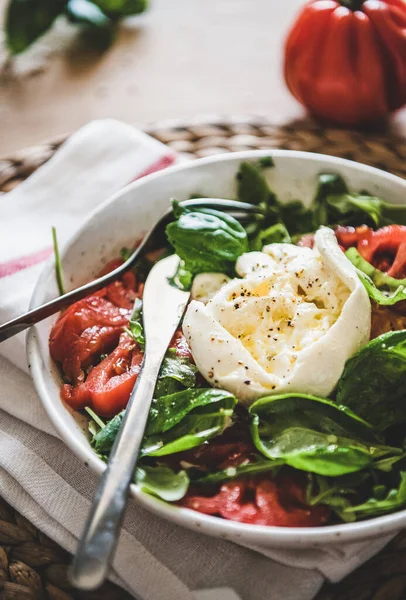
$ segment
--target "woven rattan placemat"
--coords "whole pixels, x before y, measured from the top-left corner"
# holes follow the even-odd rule
[[[242,118],[228,118],[215,117],[183,122],[165,122],[147,128],[147,132],[173,149],[189,158],[202,157],[222,152],[256,149],[282,148],[315,152],[340,156],[381,168],[406,178],[406,140],[389,133],[366,133],[324,128],[310,121],[293,122],[280,126],[260,117]],[[128,600],[130,596],[110,583],[96,592],[84,593],[75,591],[70,588],[66,575],[69,556],[0,499],[0,600]],[[337,585],[325,585],[316,600],[406,600],[406,532],[401,534],[378,555]],[[10,191],[52,156],[64,140],[57,141],[26,149],[0,161],[0,192]]]

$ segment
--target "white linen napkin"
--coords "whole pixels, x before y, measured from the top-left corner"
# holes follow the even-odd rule
[[[165,600],[235,600],[236,594],[243,600],[311,600],[321,586],[324,577],[335,582],[373,555],[389,541],[389,537],[368,543],[307,551],[270,550],[256,547],[248,548],[194,533],[153,516],[130,501],[114,564],[113,578],[140,600],[154,600],[165,596]],[[89,212],[113,193],[132,180],[176,162],[176,156],[163,145],[131,127],[111,119],[91,123],[72,136],[48,163],[17,188],[0,198],[0,322],[4,322],[26,311],[33,287],[46,258],[51,255],[51,224],[60,228],[60,244],[77,229]],[[72,553],[75,549],[97,484],[97,477],[79,461],[61,441],[47,417],[28,375],[25,354],[25,335],[21,334],[0,345],[0,490],[6,500],[50,537]]]

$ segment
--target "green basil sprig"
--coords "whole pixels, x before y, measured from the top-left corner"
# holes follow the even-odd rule
[[[287,394],[262,398],[254,403],[249,410],[252,420],[251,430],[254,443],[258,450],[269,459],[282,459],[292,467],[322,475],[337,476],[361,470],[370,465],[375,459],[397,451],[378,445],[372,427],[347,408],[327,400],[302,394]]]
[[[173,246],[177,254],[184,261],[184,269],[193,274],[204,272],[221,272],[234,274],[235,263],[238,257],[248,250],[247,235],[241,224],[232,217],[220,211],[208,209],[189,210],[181,207],[178,203],[174,202],[174,209],[176,220],[167,225],[166,232],[169,241]]]
[[[348,360],[338,384],[337,391],[337,401],[350,407],[379,431],[383,431],[394,424],[406,422],[406,330],[385,333],[376,338],[363,347],[360,351]]]
[[[72,22],[83,26],[94,42],[105,47],[112,40],[116,21],[124,16],[139,14],[147,9],[147,0],[9,0],[5,22],[6,44],[11,54],[18,54],[24,51],[50,28],[58,17],[64,15]]]

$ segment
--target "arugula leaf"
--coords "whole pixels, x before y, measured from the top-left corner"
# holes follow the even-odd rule
[[[178,357],[174,349],[169,349],[167,355],[164,359],[157,382],[155,390],[155,398],[172,394],[184,388],[191,388],[195,387],[196,381],[196,375],[197,369],[193,363],[186,357]]]
[[[251,430],[254,443],[258,450],[270,459],[284,459],[287,464],[298,469],[308,471],[322,475],[336,476],[361,470],[372,463],[375,458],[395,451],[376,444],[372,428],[346,407],[337,405],[330,401],[303,394],[284,395],[261,398],[250,407],[249,412],[252,418]]]
[[[113,446],[116,437],[121,426],[125,411],[123,410],[104,425],[93,437],[91,441],[91,444],[96,451],[100,454],[108,455],[111,450]]]
[[[7,11],[5,24],[6,42],[9,51],[13,54],[18,54],[26,50],[29,46],[49,29],[58,16],[62,14],[65,8],[66,0],[10,0]]]
[[[158,497],[168,502],[174,502],[180,500],[186,493],[189,486],[189,477],[185,471],[180,471],[176,473],[168,467],[164,466],[137,466],[135,473],[135,483],[140,486],[141,490],[145,492]]]
[[[214,436],[223,432],[232,417],[237,400],[233,395],[225,391],[212,388],[205,389],[189,389],[155,399],[151,409],[142,451],[143,455],[161,456],[178,452],[198,446]]]
[[[329,477],[318,475],[309,474],[309,483],[307,488],[306,501],[310,506],[323,505],[329,506],[340,519],[346,522],[355,522],[356,516],[351,513],[346,513],[346,509],[352,506],[353,499],[357,500],[360,496],[359,487],[363,486],[366,481],[371,479],[369,472],[358,472],[336,477]]]
[[[193,483],[202,484],[212,484],[227,481],[241,476],[252,475],[265,472],[276,471],[286,463],[282,460],[265,460],[259,457],[256,462],[240,465],[236,467],[230,467],[218,472],[210,473],[193,480]]]
[[[400,472],[400,480],[399,487],[391,489],[384,498],[373,496],[361,504],[353,506],[346,507],[344,511],[344,515],[355,515],[356,518],[369,518],[396,511],[406,507],[406,472]],[[376,495],[381,496],[379,487],[377,491],[375,489]]]
[[[56,228],[52,227],[53,246],[54,250],[55,262],[55,271],[58,289],[60,295],[64,295],[65,293],[64,281],[62,265],[61,263],[58,243],[57,238]]]
[[[367,291],[369,296],[376,302],[381,305],[389,306],[406,299],[406,279],[396,279],[390,276],[376,268],[364,259],[359,253],[356,248],[352,247],[345,252],[347,257],[356,268],[360,279]],[[387,288],[388,291],[379,289],[380,287]]]
[[[386,224],[395,222],[401,224],[406,223],[406,206],[390,204],[380,198],[373,196],[364,191],[357,193],[349,191],[342,177],[336,174],[326,174],[319,175],[319,182],[317,192],[313,202],[314,217],[313,222],[315,230],[321,225],[329,225],[337,223],[356,226],[364,224],[374,227],[379,227]]]
[[[134,304],[134,308],[129,323],[129,327],[125,327],[124,329],[140,346],[142,350],[145,350],[145,340],[143,327],[142,320],[142,299],[137,298]]]
[[[347,361],[342,375],[338,383],[337,392],[337,402],[345,404],[355,410],[362,417],[379,431],[383,431],[395,423],[406,422],[406,398],[405,394],[406,378],[406,330],[385,333],[376,338],[363,347],[360,351]]]
[[[330,224],[328,209],[326,202],[328,196],[332,194],[340,194],[348,192],[348,189],[342,177],[338,174],[324,173],[319,176],[317,191],[312,203],[313,211],[313,228],[317,230],[320,225],[326,225]]]
[[[216,271],[221,272],[234,273],[234,266],[238,257],[248,250],[247,236],[246,232],[239,222],[232,217],[220,211],[208,209],[190,210],[180,207],[175,201],[174,210],[177,219],[169,224],[165,230],[169,241],[174,247],[176,252],[184,262],[184,268],[192,274]]]

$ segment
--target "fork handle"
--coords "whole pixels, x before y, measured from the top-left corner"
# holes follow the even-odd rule
[[[130,398],[121,429],[111,452],[109,462],[98,487],[86,525],[70,571],[70,580],[75,587],[84,590],[91,590],[100,586],[106,577],[116,546],[130,485],[133,480],[135,467],[141,446],[156,382],[163,357],[146,354],[140,372]]]

